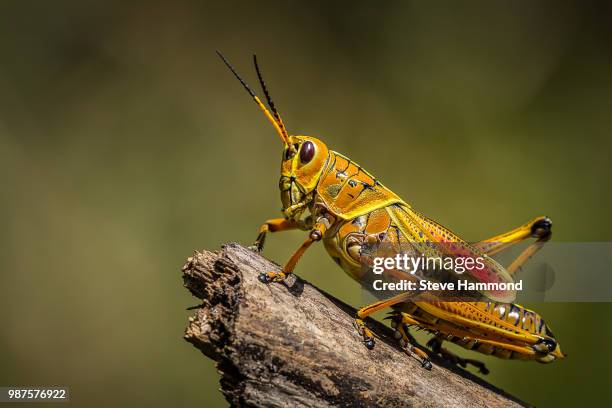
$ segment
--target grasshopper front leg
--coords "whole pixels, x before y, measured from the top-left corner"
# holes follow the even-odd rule
[[[299,219],[299,212],[303,209],[306,204],[300,203],[284,210],[285,218],[278,218],[270,219],[263,223],[260,228],[258,236],[255,243],[248,248],[260,253],[263,249],[267,232],[278,232],[292,230],[296,229],[305,230],[312,228],[312,217],[307,217],[304,219]]]
[[[258,279],[264,283],[277,282],[285,280],[293,271],[299,260],[306,250],[315,242],[320,241],[330,225],[330,223],[328,219],[324,217],[320,217],[314,227],[311,231],[308,237],[298,249],[294,253],[286,263],[281,272],[273,272],[261,273]]]
[[[268,219],[260,228],[259,233],[255,242],[255,243],[248,248],[257,252],[261,252],[263,249],[265,243],[265,239],[268,232],[276,232],[292,230],[297,229],[303,229],[303,221],[291,219],[283,218]]]

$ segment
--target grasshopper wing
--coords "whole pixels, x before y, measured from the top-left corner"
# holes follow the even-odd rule
[[[387,207],[389,215],[403,237],[415,251],[427,257],[471,258],[475,260],[480,257],[484,267],[474,267],[466,268],[461,277],[471,282],[494,283],[510,283],[514,282],[510,274],[500,264],[477,249],[438,223],[417,212],[404,202]],[[500,289],[498,290],[480,290],[479,292],[491,300],[499,302],[510,303],[516,299],[516,289]]]

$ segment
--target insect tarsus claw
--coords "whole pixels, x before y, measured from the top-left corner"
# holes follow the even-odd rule
[[[373,338],[369,337],[369,338],[364,339],[364,343],[366,347],[370,350],[371,350],[374,348],[375,344],[375,342]]]
[[[258,277],[259,280],[263,283],[267,284],[271,282],[271,280],[268,275],[267,273],[260,273]]]
[[[427,358],[422,361],[422,367],[426,369],[427,370],[431,371],[432,367],[431,359]]]

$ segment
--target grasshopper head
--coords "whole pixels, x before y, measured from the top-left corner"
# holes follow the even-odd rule
[[[284,146],[279,187],[281,191],[281,199],[284,210],[299,203],[307,204],[312,198],[310,194],[316,187],[329,155],[327,146],[322,142],[314,137],[304,136],[289,136],[289,143]]]
[[[261,87],[268,103],[269,110],[221,53],[216,52],[250,95],[275,129],[283,144],[283,156],[281,168],[281,177],[280,182],[281,198],[285,215],[294,218],[303,212],[306,206],[313,198],[312,193],[316,187],[328,157],[328,149],[324,143],[315,138],[307,136],[290,136],[287,131],[281,118],[271,98],[258,65],[256,56],[253,56],[253,61]]]

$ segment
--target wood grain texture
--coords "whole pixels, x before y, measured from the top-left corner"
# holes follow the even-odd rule
[[[257,278],[260,272],[279,270],[279,266],[238,244],[229,244],[215,252],[196,252],[182,268],[185,286],[203,302],[189,322],[184,338],[215,361],[221,375],[221,390],[233,406],[281,407],[368,406],[395,407],[399,406],[458,407],[509,407],[527,405],[467,372],[435,358],[432,371],[424,370],[417,361],[404,353],[396,344],[391,329],[371,319],[366,322],[378,337],[374,350],[366,349],[353,326],[354,309],[293,275],[286,284],[263,284]]]

